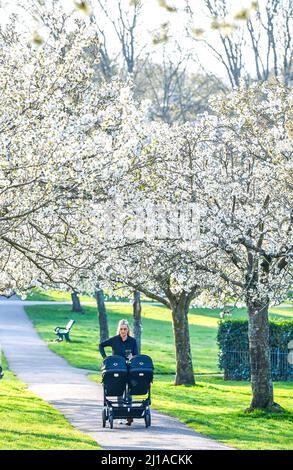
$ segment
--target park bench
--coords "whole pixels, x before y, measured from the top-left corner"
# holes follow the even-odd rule
[[[57,341],[63,341],[64,339],[68,342],[71,342],[69,334],[71,329],[75,322],[76,321],[71,319],[69,321],[65,327],[59,327],[59,326],[54,329],[55,333],[58,337]]]

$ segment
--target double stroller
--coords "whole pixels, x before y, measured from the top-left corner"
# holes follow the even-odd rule
[[[121,356],[113,355],[104,359],[102,367],[102,380],[104,396],[104,405],[102,414],[103,428],[108,420],[112,430],[114,419],[135,418],[144,418],[146,428],[151,425],[151,414],[150,410],[151,398],[151,383],[153,380],[153,363],[151,358],[146,355],[137,355],[128,360]],[[139,396],[146,396],[140,400],[133,400],[131,396]]]

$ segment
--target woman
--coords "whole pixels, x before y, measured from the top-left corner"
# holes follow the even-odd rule
[[[124,319],[119,321],[117,329],[117,334],[103,342],[101,342],[99,346],[99,350],[103,358],[107,358],[104,348],[108,346],[112,347],[112,355],[119,355],[129,359],[133,356],[138,354],[137,344],[135,338],[130,336],[130,330],[128,321]]]
[[[130,359],[134,356],[138,354],[138,350],[137,345],[135,338],[130,336],[130,330],[128,320],[123,319],[118,322],[117,332],[116,336],[114,336],[100,343],[99,350],[103,358],[106,358],[107,356],[104,348],[108,346],[112,347],[112,355],[117,355],[125,357],[126,359]],[[127,422],[126,424],[130,426],[133,421],[133,418],[127,418]],[[122,402],[122,397],[118,397],[118,402]],[[130,402],[131,400],[130,395],[128,398]]]

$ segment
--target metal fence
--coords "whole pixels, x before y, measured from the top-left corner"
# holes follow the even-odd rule
[[[250,370],[249,351],[242,351],[232,350],[230,351],[225,351],[223,358],[224,378],[227,379],[246,380],[250,378]],[[273,380],[293,380],[293,364],[289,364],[288,357],[289,351],[276,348],[271,350],[271,362],[272,376]]]

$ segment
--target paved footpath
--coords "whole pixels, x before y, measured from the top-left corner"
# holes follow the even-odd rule
[[[67,362],[49,349],[46,344],[36,332],[23,307],[24,302],[15,300],[1,300],[0,305],[0,344],[9,364],[10,369],[24,382],[28,385],[29,390],[48,402],[61,412],[74,426],[93,438],[105,449],[125,450],[142,449],[150,450],[165,449],[183,450],[188,449],[229,449],[226,446],[195,432],[174,418],[152,410],[152,424],[150,428],[145,428],[143,420],[135,420],[130,428],[114,420],[114,429],[102,428],[101,416],[102,408],[102,386],[91,381],[87,376],[87,371],[70,366]],[[37,304],[37,302],[25,302],[25,304]]]

